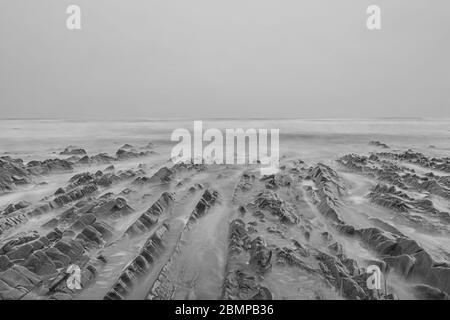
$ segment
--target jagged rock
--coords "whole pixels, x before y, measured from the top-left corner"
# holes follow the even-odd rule
[[[70,228],[71,229],[76,230],[80,230],[92,224],[96,221],[96,217],[94,214],[90,213],[86,213],[77,220]]]
[[[5,255],[0,255],[0,272],[7,270],[7,269],[13,265],[10,261],[8,257]]]
[[[113,231],[111,227],[105,223],[103,222],[97,221],[92,224],[92,227],[98,231],[101,235],[104,240],[107,241],[111,239],[113,235]]]
[[[270,270],[271,270],[272,266],[271,264],[272,252],[267,246],[263,238],[259,236],[252,241],[250,245],[250,258],[249,265],[259,274],[264,274]]]
[[[60,155],[86,155],[87,153],[84,149],[71,146],[67,147],[66,147],[64,151],[60,152]]]
[[[78,258],[84,253],[84,249],[83,247],[78,241],[70,239],[64,239],[59,241],[53,246],[57,249],[62,253],[68,256],[72,259],[72,261],[77,259]]]
[[[379,141],[371,141],[370,140],[369,145],[371,145],[379,147],[386,148],[386,149],[390,147],[386,144]]]
[[[341,279],[341,285],[343,297],[347,299],[356,300],[363,300],[368,298],[366,294],[362,288],[360,287],[356,281],[348,277],[344,277],[342,278]]]
[[[6,284],[12,288],[24,288],[29,290],[34,288],[35,286],[41,282],[40,278],[35,274],[31,272],[22,266],[15,265],[5,271],[0,273],[0,281]]]
[[[139,233],[144,232],[148,230],[158,222],[158,217],[162,215],[166,212],[170,210],[174,202],[173,195],[165,191],[158,200],[145,212],[129,227],[125,233],[131,235],[135,235]]]
[[[164,167],[160,169],[150,178],[149,182],[154,183],[168,183],[172,180],[174,173],[173,171],[165,167]]]
[[[384,258],[384,260],[390,268],[394,269],[398,273],[402,275],[406,278],[408,277],[413,266],[414,266],[415,260],[411,255],[406,254],[402,254],[402,255],[392,257],[388,257]]]
[[[117,150],[116,155],[116,156],[118,160],[122,160],[139,157],[148,155],[149,153],[148,151],[142,152],[137,152],[131,149],[125,149],[121,148]]]
[[[269,289],[265,287],[258,285],[255,277],[242,270],[236,270],[231,272],[227,275],[224,283],[223,294],[223,299],[228,300],[235,300],[239,299],[244,300],[269,300],[273,299],[272,295]]]
[[[72,163],[68,161],[60,159],[48,159],[43,161],[31,161],[27,163],[27,168],[31,173],[36,174],[45,174],[57,172],[72,171],[73,167]]]
[[[33,252],[33,254],[27,258],[23,265],[25,267],[34,273],[38,275],[51,275],[56,273],[56,267],[54,263],[50,259],[41,249],[37,251]]]
[[[163,251],[165,238],[169,230],[169,226],[167,224],[163,224],[149,237],[136,258],[127,265],[110,291],[104,297],[105,300],[121,300],[128,295],[136,280],[140,277],[145,274],[158,257]],[[158,285],[162,281],[157,280],[151,290],[155,294],[159,293]],[[162,272],[160,275],[164,276]]]
[[[33,246],[29,244],[25,244],[23,245],[18,247],[14,249],[7,253],[8,258],[11,260],[23,260],[29,257],[29,256],[34,250]]]
[[[58,195],[66,193],[64,192],[66,191],[62,188],[59,188],[55,191],[54,195]]]
[[[102,234],[97,230],[91,226],[86,226],[82,231],[76,238],[77,239],[87,244],[87,245],[94,244],[98,246],[102,244],[104,242],[102,238]]]
[[[28,170],[24,165],[22,159],[14,159],[8,156],[0,157],[0,194],[11,191],[19,184],[23,184],[31,182],[30,172]]]
[[[114,165],[111,165],[106,168],[105,169],[104,171],[114,171],[115,169]]]
[[[262,193],[258,194],[255,203],[259,209],[266,210],[275,215],[279,217],[282,223],[291,224],[295,224],[298,222],[298,218],[294,212],[292,205],[283,200],[275,193],[269,190],[267,190]]]
[[[66,267],[70,264],[71,260],[72,259],[68,256],[60,252],[57,248],[53,247],[46,249],[45,253],[52,261],[55,265],[56,268],[61,268]]]
[[[119,197],[105,202],[90,210],[97,216],[108,215],[116,216],[121,215],[126,215],[131,213],[135,211],[134,210],[133,208],[129,206],[126,199],[121,197]]]
[[[19,210],[29,207],[32,204],[26,201],[20,201],[19,203],[13,204],[8,205],[1,213],[1,215],[7,215]]]
[[[413,291],[416,298],[420,300],[450,300],[449,295],[443,292],[437,288],[422,284],[418,285],[413,286]]]
[[[228,249],[231,254],[238,254],[242,251],[249,246],[249,238],[248,233],[245,227],[245,223],[240,219],[236,219],[230,223],[229,238],[229,247]]]
[[[99,153],[99,154],[92,156],[91,155],[90,161],[91,163],[96,164],[108,164],[116,160],[115,158],[105,153]]]

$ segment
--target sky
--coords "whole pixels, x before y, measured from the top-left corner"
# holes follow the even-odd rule
[[[222,118],[359,118],[382,117],[450,117],[450,0],[150,0],[0,0],[0,118]],[[67,30],[66,25],[66,8],[73,3],[81,8],[81,30]],[[381,30],[369,31],[366,26],[368,5],[378,5],[381,9]]]

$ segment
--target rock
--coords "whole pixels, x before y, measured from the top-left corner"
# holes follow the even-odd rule
[[[95,155],[90,158],[90,163],[97,164],[108,164],[115,161],[116,159],[113,157],[105,153],[100,153],[96,155]]]
[[[53,246],[57,249],[62,253],[70,257],[72,261],[76,260],[78,258],[84,253],[84,249],[83,247],[78,241],[70,239],[64,239],[59,241]]]
[[[398,256],[392,257],[387,257],[383,259],[387,264],[389,267],[393,269],[398,273],[406,278],[408,277],[413,266],[415,262],[415,259],[411,256],[407,254],[403,254]]]
[[[60,155],[85,155],[88,153],[83,149],[71,146],[67,147],[66,147],[64,151],[60,152]]]
[[[386,149],[390,147],[384,143],[377,141],[371,141],[370,140],[369,145],[378,146],[376,147],[386,148]]]
[[[50,258],[41,250],[36,251],[30,256],[26,260],[23,265],[25,267],[34,273],[38,275],[52,275],[56,273],[56,267]]]
[[[105,241],[103,241],[101,233],[91,226],[86,226],[83,230],[76,238],[89,243],[93,243],[96,245],[100,245]]]
[[[6,270],[13,265],[10,261],[8,257],[5,255],[0,255],[0,272],[2,272]]]
[[[29,256],[34,250],[33,246],[29,244],[25,244],[23,245],[18,247],[6,254],[10,260],[23,260],[29,257]]]
[[[25,288],[21,288],[20,290],[10,286],[5,282],[1,280],[0,281],[0,300],[18,300],[28,293],[29,292]]]
[[[443,292],[437,288],[422,284],[417,285],[413,286],[413,291],[416,298],[420,300],[449,300],[449,295]]]
[[[65,192],[63,188],[58,188],[56,192],[53,194],[56,195],[64,194]]]
[[[40,278],[35,274],[31,272],[22,266],[15,265],[10,268],[4,272],[0,273],[0,280],[9,285],[10,287],[15,288],[22,287],[30,290],[32,289],[41,282]]]
[[[272,252],[267,246],[263,238],[259,236],[252,241],[250,245],[250,258],[249,265],[254,268],[257,273],[261,275],[272,269],[272,265],[271,264]]]
[[[364,291],[358,284],[356,281],[348,277],[346,277],[341,279],[342,293],[344,298],[354,300],[362,300],[367,299],[367,296]]]
[[[281,199],[277,194],[269,190],[267,190],[262,193],[258,194],[255,203],[260,209],[269,211],[271,213],[279,217],[282,223],[291,224],[295,224],[298,222],[298,218],[295,213],[294,209],[291,204],[288,203]]]
[[[70,229],[75,230],[80,230],[94,223],[96,220],[97,219],[95,215],[91,213],[87,213],[83,215],[70,227]]]
[[[152,183],[168,183],[171,181],[174,174],[175,173],[171,170],[165,167],[164,167],[160,169],[148,180]]]
[[[57,249],[55,247],[51,247],[45,251],[45,253],[52,261],[55,264],[56,268],[63,268],[67,267],[70,263],[72,259],[68,256],[62,253]]]
[[[34,174],[45,174],[58,172],[71,171],[73,170],[73,166],[71,162],[65,160],[57,159],[48,159],[44,161],[30,161],[27,165],[27,169]]]

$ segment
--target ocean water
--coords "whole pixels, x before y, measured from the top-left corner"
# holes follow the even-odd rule
[[[364,119],[345,120],[323,119],[311,120],[289,119],[277,120],[237,119],[223,120],[212,119],[203,121],[203,129],[214,128],[222,130],[229,128],[280,129],[280,154],[299,156],[303,159],[319,160],[324,161],[332,157],[351,152],[361,153],[369,150],[368,141],[377,140],[388,144],[393,149],[411,149],[424,152],[431,155],[445,156],[450,154],[450,119],[376,119],[372,120]],[[178,128],[184,128],[193,133],[193,120],[121,120],[99,121],[63,120],[0,120],[0,154],[10,154],[27,160],[54,157],[68,145],[75,145],[84,148],[91,154],[102,152],[114,153],[124,143],[143,145],[151,141],[170,157],[170,147],[176,143],[169,140],[172,131]]]

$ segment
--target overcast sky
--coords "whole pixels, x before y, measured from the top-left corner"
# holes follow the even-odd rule
[[[151,0],[0,0],[0,117],[169,117],[186,117],[202,119],[209,117],[275,117],[324,118],[424,116],[429,117],[450,117],[450,0]],[[382,12],[382,31],[369,31],[366,27],[366,10],[369,4],[380,5]],[[66,7],[71,4],[80,5],[82,13],[82,30],[72,31],[66,29]]]

